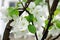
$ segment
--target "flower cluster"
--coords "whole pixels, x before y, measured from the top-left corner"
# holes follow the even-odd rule
[[[13,19],[14,21],[9,25],[13,27],[10,33],[13,33],[15,38],[28,37],[27,35],[32,35],[32,37],[36,38],[34,36],[33,32],[34,33],[37,32],[38,39],[41,40],[42,37],[43,36],[43,32],[46,29],[46,27],[49,20],[48,19],[49,19],[49,12],[48,12],[48,7],[47,4],[45,2],[43,2],[40,4],[40,3],[38,3],[39,5],[36,5],[35,2],[30,2],[29,6],[25,9],[30,12],[29,13],[25,11],[22,14],[20,17],[19,14],[18,10],[16,10],[19,7],[20,8],[20,7],[23,8],[25,5],[26,0],[22,2],[22,0],[21,0],[21,3],[18,3],[19,5],[17,5],[17,8],[14,8],[12,7],[7,9],[6,7],[3,7],[0,10],[1,13],[4,13],[2,14],[4,16],[1,18],[5,23],[8,22],[10,20]],[[48,35],[50,35],[51,34],[52,36],[55,36],[56,35],[57,36],[60,32],[59,32],[60,31],[60,14],[59,14],[60,12],[56,10],[55,15],[53,16],[53,19],[51,23],[54,24],[49,28],[49,32]],[[56,15],[56,12],[58,13],[58,15]],[[31,30],[34,30],[34,31]],[[29,14],[29,13],[31,13]],[[32,22],[34,22],[32,23]],[[28,31],[28,30],[30,30]],[[29,32],[29,31],[31,31]],[[34,32],[34,31],[36,31]],[[51,4],[50,4],[51,5]],[[58,12],[59,12],[59,13]],[[33,29],[32,28],[33,28]]]

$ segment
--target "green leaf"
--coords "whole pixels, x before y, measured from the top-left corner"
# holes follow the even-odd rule
[[[33,14],[28,15],[30,16],[25,16],[25,18],[26,18],[28,22],[37,21],[37,20],[33,15]]]
[[[37,5],[44,0],[35,0],[35,4]]]
[[[53,26],[53,25],[49,27],[49,30],[51,30]]]
[[[56,25],[59,29],[60,27],[60,21],[59,20],[55,20]]]
[[[36,27],[33,25],[29,24],[28,27],[29,32],[34,33],[32,34],[36,33]]]
[[[27,0],[22,0],[23,2],[27,2]]]
[[[15,14],[15,16],[19,16],[19,14],[18,10],[14,9],[16,8],[10,7],[8,9],[8,13],[10,14],[7,14],[11,17],[13,17]]]
[[[54,16],[58,15],[60,13],[60,9],[56,9],[55,13],[54,11]]]
[[[26,8],[26,10],[30,11],[30,8]]]

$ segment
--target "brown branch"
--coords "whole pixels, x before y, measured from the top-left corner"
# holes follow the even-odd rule
[[[54,0],[51,8],[49,14],[49,19],[48,23],[47,28],[45,31],[41,40],[47,39],[46,38],[48,34],[48,30],[51,25],[50,26],[52,19],[53,14],[54,16],[54,11],[56,10],[59,0]]]

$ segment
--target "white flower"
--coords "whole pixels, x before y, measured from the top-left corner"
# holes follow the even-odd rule
[[[42,17],[38,17],[36,22],[34,22],[34,25],[38,28],[46,25],[45,24],[44,22],[46,20]]]
[[[25,18],[21,17],[19,18],[13,22],[12,21],[11,26],[13,26],[13,28],[11,32],[12,33],[14,33],[15,37],[21,37],[25,35],[27,35],[25,34],[29,31],[27,31],[28,29],[27,28],[29,23],[28,22]]]
[[[34,2],[31,2],[28,7],[31,9],[35,8],[35,6],[36,6]]]
[[[21,17],[19,18],[13,22],[12,21],[11,26],[20,28],[21,29],[22,29],[25,28],[23,29],[27,28],[28,24],[29,24],[27,20],[25,18]]]
[[[42,9],[43,9],[42,12],[42,13],[45,18],[46,19],[47,19],[49,14],[48,10],[48,6],[46,5],[44,5]]]
[[[34,2],[31,2],[28,7],[27,10],[31,13],[34,9],[36,6]]]
[[[48,10],[47,5],[42,6],[40,5],[39,5],[35,7],[34,10],[33,9],[31,13],[37,18],[38,17],[42,17],[43,15],[45,19],[47,19],[49,14],[48,15]]]
[[[41,12],[42,10],[42,6],[36,6],[32,12],[32,13],[35,17],[42,16]]]

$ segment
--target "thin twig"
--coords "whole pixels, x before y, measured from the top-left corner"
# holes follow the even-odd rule
[[[35,34],[36,40],[38,40],[37,32],[35,32]],[[33,25],[34,25],[33,21],[32,24]]]

